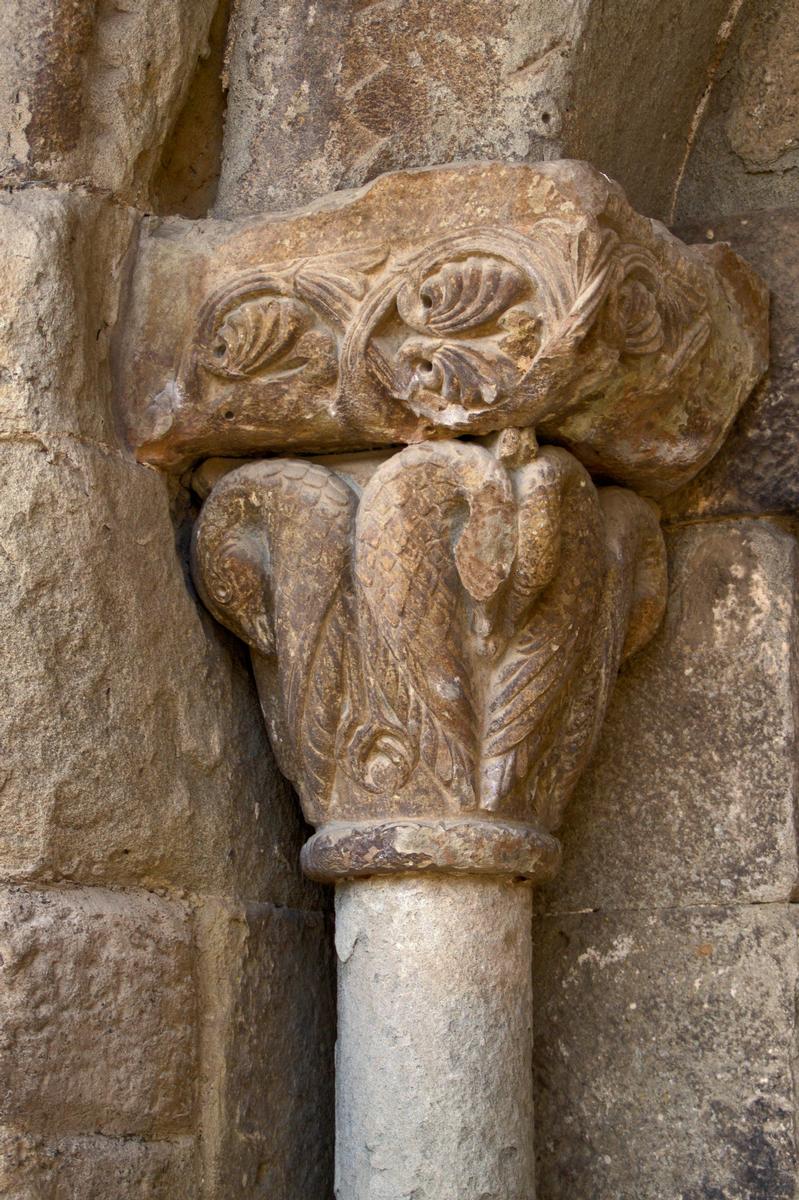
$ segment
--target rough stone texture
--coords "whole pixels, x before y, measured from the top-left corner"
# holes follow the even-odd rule
[[[115,446],[117,442],[110,401],[109,376],[110,338],[117,319],[126,259],[135,230],[135,215],[131,210],[84,194],[32,189],[0,194],[0,290],[4,300],[0,317],[0,437],[70,434]]]
[[[678,231],[688,241],[729,241],[738,254],[754,266],[772,292],[769,372],[744,406],[721,450],[697,478],[664,502],[666,518],[754,512],[789,513],[799,511],[799,207],[745,213],[719,218],[708,216],[707,220],[683,227]]]
[[[164,1142],[147,1143],[131,1138],[122,1139],[97,1136],[75,1137],[48,1142],[28,1134],[15,1133],[11,1130],[0,1130],[0,1194],[7,1200],[93,1200],[195,1200],[197,1194],[193,1142],[187,1138]]]
[[[595,1200],[793,1200],[797,1175],[795,1067],[796,1058],[795,995],[799,976],[795,911],[785,905],[546,916],[535,929],[535,976],[536,1140],[538,1160],[538,1200]]]
[[[2,1135],[0,1192],[17,1200],[199,1200],[263,1195],[265,1200],[318,1200],[329,1195],[330,984],[321,916],[207,898],[217,892],[313,908],[320,894],[295,878],[301,823],[265,749],[252,686],[240,650],[199,612],[182,570],[183,530],[173,531],[164,483],[119,453],[109,412],[109,340],[119,313],[126,250],[140,217],[119,202],[199,217],[212,197],[224,90],[218,84],[225,5],[206,0],[5,0],[0,18],[0,179],[15,192],[0,198],[0,434],[4,442],[0,511],[4,660],[9,664],[3,723],[0,875],[36,880],[41,891],[16,890],[2,968],[10,979],[0,998],[10,1063],[0,1078],[16,1129]],[[359,183],[386,167],[478,152],[526,158],[578,152],[622,179],[639,209],[666,215],[691,121],[727,14],[727,0],[579,3],[527,0],[296,4],[240,0],[231,60],[234,91],[220,211],[247,211],[277,179],[268,201],[319,194],[344,179]],[[789,112],[765,111],[764,154],[740,120],[733,139],[749,163],[767,165],[766,185],[791,157]],[[188,974],[190,947],[175,893],[201,906],[199,997]],[[774,63],[790,33],[787,18],[760,4]],[[186,495],[173,486],[176,524],[186,515]],[[257,111],[263,79],[276,88],[265,110]],[[206,1170],[193,1171],[192,1138],[201,1146]],[[197,68],[215,8],[210,58]],[[160,1053],[160,1030],[183,1048]],[[747,52],[756,74],[762,61],[756,41]],[[588,1019],[579,1029],[591,1048],[597,1042]],[[173,900],[155,899],[146,887],[169,888]],[[246,159],[267,130],[266,153]],[[199,1027],[200,1074],[190,1057]],[[622,1073],[613,1087],[624,1099],[630,1082]],[[739,1156],[757,1162],[757,1139]]]
[[[5,878],[72,879],[100,883],[170,885],[305,905],[319,903],[318,891],[298,878],[297,861],[302,833],[288,786],[279,778],[261,729],[255,693],[242,656],[214,632],[197,607],[176,552],[165,487],[156,474],[108,453],[64,439],[49,449],[36,441],[0,446],[0,516],[3,661],[8,664],[2,713],[4,754],[0,800],[0,870]],[[58,541],[48,534],[57,522]]]
[[[649,646],[626,667],[618,681],[596,755],[576,791],[561,833],[565,855],[561,874],[540,894],[540,903],[556,911],[667,907],[679,905],[790,900],[797,882],[796,805],[796,742],[797,546],[789,532],[761,520],[694,525],[670,531],[670,595],[664,624]]]
[[[622,183],[635,207],[651,216],[665,221],[672,217],[675,192],[683,170],[687,146],[692,135],[698,109],[730,34],[729,16],[739,0],[594,0],[584,3],[585,24],[573,68],[573,81],[564,151],[571,157],[585,158]],[[579,7],[564,0],[566,8]]]
[[[208,52],[202,56],[177,119],[163,147],[160,163],[152,184],[152,200],[155,211],[162,213],[178,213],[189,218],[200,218],[206,215],[213,205],[218,185],[226,102],[225,71],[224,66],[228,20],[234,0],[218,0],[218,6],[210,29]]]
[[[111,346],[138,216],[122,205],[80,189],[20,187],[0,197],[0,460],[0,558],[4,700],[0,717],[4,754],[0,777],[0,876],[4,881],[73,882],[134,890],[46,890],[34,916],[12,913],[13,979],[2,988],[4,1119],[15,1124],[3,1143],[0,1192],[17,1200],[144,1200],[228,1200],[229,1180],[255,1140],[231,1141],[224,1175],[200,1184],[187,1138],[174,1145],[130,1140],[190,1130],[203,1140],[213,1127],[212,1080],[201,1086],[192,1053],[199,1021],[185,929],[171,937],[146,925],[152,904],[170,909],[140,887],[238,896],[314,908],[323,903],[321,892],[298,875],[303,827],[290,788],[278,775],[263,732],[255,690],[242,652],[199,608],[183,563],[188,496],[121,452],[111,411]],[[331,982],[302,974],[303,941],[281,947],[288,988],[285,1006],[307,1012]],[[229,1108],[256,1104],[262,1081],[242,1067],[228,1096]],[[333,1098],[301,1132],[307,1145],[332,1135]],[[279,1041],[282,1017],[259,1014],[263,1038]],[[332,1072],[317,1061],[320,1092],[332,1089]],[[279,1161],[291,1164],[297,1155],[286,1134]],[[159,994],[183,970],[182,990]],[[327,1006],[325,1036],[334,1024]]]
[[[767,295],[757,276],[725,246],[686,247],[663,228],[633,212],[619,187],[585,163],[559,162],[530,166],[481,163],[386,175],[358,192],[336,195],[299,213],[241,221],[166,222],[144,230],[120,354],[122,415],[141,460],[178,470],[208,455],[355,450],[462,434],[483,435],[511,427],[531,427],[541,439],[565,445],[591,470],[652,495],[664,495],[694,474],[713,455],[740,406],[767,365]]]
[[[142,0],[126,5],[100,0],[4,0],[0,37],[0,178],[7,183],[33,180],[87,183],[134,201],[145,201],[161,150],[206,42],[217,0]]]
[[[331,930],[323,915],[280,910],[268,905],[233,906],[213,901],[205,903],[197,919],[200,965],[202,1085],[207,1097],[202,1152],[208,1194],[223,1200],[326,1200],[332,1195],[333,1054],[335,1022],[334,969]]]
[[[62,891],[34,891],[13,887],[0,893],[0,1081],[0,1121],[52,1136],[58,1133],[171,1134],[189,1129],[194,1107],[195,1004],[190,926],[183,906],[142,893],[130,895],[97,888]]]
[[[479,157],[534,161],[541,158],[584,157],[623,182],[634,204],[653,216],[666,216],[694,114],[704,89],[730,0],[613,1],[531,0],[381,0],[377,3],[280,3],[276,0],[238,0],[231,31],[229,104],[222,177],[216,210],[223,216],[291,207],[343,187],[358,186],[387,170]],[[635,79],[636,103],[630,104],[630,78]]]
[[[700,124],[679,189],[675,214],[678,221],[699,220],[710,214],[729,214],[748,209],[799,203],[799,7],[794,0],[744,0],[743,5],[734,4],[732,11],[738,16]]]
[[[531,1050],[531,892],[522,885],[475,879],[404,879],[358,881],[337,887],[336,947],[339,961],[339,1030],[336,1055],[337,1105],[336,1192],[342,1200],[397,1200],[399,1196],[431,1200],[534,1200],[534,1179]]]

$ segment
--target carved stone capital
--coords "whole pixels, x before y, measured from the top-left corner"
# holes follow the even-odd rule
[[[666,584],[664,552],[655,504],[623,486],[596,487],[591,475],[659,497],[692,476],[711,456],[766,363],[767,296],[757,276],[725,246],[688,247],[631,210],[618,186],[583,163],[473,164],[390,175],[292,214],[232,222],[164,222],[146,231],[131,282],[130,318],[117,357],[131,439],[143,461],[178,469],[218,455],[251,456],[244,466],[204,463],[199,476],[213,485],[195,529],[192,569],[208,609],[249,645],[270,740],[317,833],[304,849],[305,870],[322,880],[423,870],[541,879],[556,867],[559,850],[553,832],[596,739],[619,664],[650,637],[662,615]]]
[[[594,744],[619,663],[648,639],[660,620],[665,598],[665,559],[656,506],[623,488],[596,488],[584,467],[562,447],[538,448],[532,435],[509,431],[488,445],[451,441],[410,446],[380,462],[361,492],[343,463],[331,470],[317,462],[283,459],[253,462],[227,473],[211,491],[195,529],[192,566],[202,597],[213,614],[249,644],[266,721],[280,767],[298,788],[306,819],[320,828],[303,853],[307,873],[324,879],[429,869],[543,878],[558,865],[558,844],[551,834]]]
[[[590,470],[657,497],[679,485],[709,459],[766,363],[766,301],[761,283],[725,245],[688,247],[631,209],[618,186],[584,163],[560,162],[533,166],[481,163],[386,175],[358,192],[342,193],[295,213],[231,222],[162,221],[143,239],[132,282],[130,312],[118,358],[130,439],[143,461],[179,470],[211,454],[328,453],[525,427],[570,449]]]

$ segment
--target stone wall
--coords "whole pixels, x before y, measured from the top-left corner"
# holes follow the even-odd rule
[[[191,99],[215,6],[205,0],[155,0],[126,6],[21,0],[4,7],[0,27],[0,158],[5,191],[0,196],[0,546],[4,678],[0,812],[0,1194],[12,1200],[94,1200],[326,1196],[331,1170],[333,993],[327,898],[298,874],[303,833],[294,799],[273,765],[244,651],[203,613],[193,594],[185,565],[186,492],[135,461],[118,438],[113,411],[113,335],[123,304],[127,267],[154,176],[159,196],[170,195],[162,147]]]
[[[540,895],[536,932],[536,1138],[539,1161],[539,1200],[562,1200],[567,1196],[709,1200],[777,1200],[795,1196],[799,1169],[796,1008],[799,962],[797,935],[797,673],[799,558],[796,541],[797,467],[799,209],[773,209],[705,220],[680,230],[688,240],[726,239],[759,270],[772,289],[771,371],[743,410],[723,450],[697,479],[663,505],[670,553],[670,596],[666,620],[655,640],[621,674],[594,762],[573,801],[564,830],[564,870]]]
[[[680,222],[693,239],[729,237],[775,289],[772,374],[737,422],[727,449],[666,511],[673,565],[670,610],[660,638],[623,676],[599,753],[568,818],[563,876],[539,900],[537,974],[539,1200],[747,1200],[792,1196],[796,1181],[794,991],[798,968],[795,929],[795,592],[798,211],[793,54],[795,2],[479,3],[468,0],[318,4],[201,0],[6,0],[0,18],[0,456],[0,565],[5,669],[0,779],[0,1194],[15,1200],[327,1199],[331,1190],[333,971],[326,896],[300,878],[298,806],[273,766],[243,649],[202,613],[187,578],[184,548],[192,511],[186,487],[134,462],[114,421],[113,342],[143,213],[231,214],[281,207],[392,169],[461,157],[585,157],[620,180],[641,210]],[[223,147],[224,70],[231,96]]]

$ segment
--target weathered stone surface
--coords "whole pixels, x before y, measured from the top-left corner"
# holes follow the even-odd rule
[[[299,878],[297,862],[303,833],[288,786],[279,778],[263,732],[252,682],[240,653],[201,613],[181,568],[164,484],[155,473],[111,454],[63,438],[51,444],[29,442],[0,446],[0,525],[3,619],[0,625],[4,668],[2,792],[0,796],[0,871],[6,879],[30,878],[177,886],[305,905],[318,903],[318,892]]]
[[[384,176],[362,192],[338,195],[295,215],[241,222],[165,223],[142,241],[123,351],[122,410],[141,459],[174,469],[211,454],[358,449],[460,434],[482,435],[510,427],[531,426],[543,440],[562,442],[590,469],[652,494],[664,494],[694,474],[710,457],[766,364],[767,298],[755,274],[724,246],[685,247],[662,228],[634,214],[617,186],[585,164],[561,162],[530,167],[483,163]]]
[[[29,1134],[0,1129],[0,1194],[7,1200],[104,1200],[195,1200],[199,1196],[195,1174],[193,1142],[187,1138],[164,1142],[148,1143],[131,1138],[120,1139],[98,1136],[76,1137],[48,1142]]]
[[[729,0],[674,0],[632,5],[626,0],[576,3],[564,0],[381,0],[377,3],[277,3],[273,0],[238,0],[231,32],[229,108],[218,210],[221,216],[291,207],[345,186],[359,186],[386,170],[481,157],[532,161],[563,156],[586,157],[622,182],[636,205],[651,215],[665,217],[683,157],[689,128],[707,81],[707,68],[729,8]]]
[[[78,3],[73,0],[5,0],[0,25],[0,177],[7,183],[35,179],[51,182],[84,182],[132,200],[145,200],[161,149],[206,42],[217,0],[146,0],[131,5]]]
[[[728,241],[758,271],[772,292],[769,372],[745,404],[721,450],[695,480],[666,500],[663,513],[668,517],[756,512],[795,513],[799,508],[799,207],[746,213],[708,220],[681,228],[680,233],[688,240]]]
[[[351,882],[337,887],[336,946],[339,964],[339,1027],[336,1051],[337,1086],[336,1195],[345,1200],[392,1200],[411,1196],[423,1200],[534,1200],[532,1075],[531,889],[496,880],[405,877]]]
[[[227,27],[234,0],[219,0],[209,34],[207,53],[202,55],[179,115],[162,149],[160,164],[153,180],[151,191],[154,212],[171,213],[197,219],[205,216],[211,208],[217,192],[226,106],[226,71],[225,66]]]
[[[3,1123],[45,1133],[171,1134],[188,1130],[194,1110],[195,1007],[190,927],[184,907],[145,893],[118,893],[99,888],[37,891],[14,887],[0,892],[0,971],[0,1113]]]
[[[799,9],[793,0],[743,0],[708,103],[677,195],[676,216],[680,221],[701,219],[706,214],[731,214],[749,209],[799,203],[799,17]]]
[[[669,220],[699,107],[730,33],[729,18],[735,0],[608,0],[590,0],[583,4],[585,25],[574,64],[565,154],[586,159],[621,182],[635,207],[655,218]],[[566,8],[580,7],[565,1]]]
[[[665,594],[665,555],[655,507],[624,489],[595,489],[586,470],[566,451],[508,435],[493,448],[449,441],[409,447],[378,465],[359,498],[348,484],[343,464],[338,473],[302,460],[278,459],[249,464],[223,477],[210,494],[195,529],[192,573],[211,612],[250,646],[266,724],[281,769],[298,787],[307,821],[324,828],[329,852],[319,854],[317,837],[304,852],[304,866],[318,879],[428,868],[541,877],[557,863],[557,846],[549,836],[593,747],[620,660],[646,643],[661,619]],[[440,817],[439,842],[425,853],[413,832],[415,818]],[[381,830],[394,819],[393,853],[381,853]],[[371,822],[337,838],[341,823]]]
[[[322,914],[300,913],[264,905],[233,906],[209,900],[198,914],[198,941],[200,956],[200,992],[203,1008],[201,1031],[204,1178],[210,1194],[222,1200],[291,1200],[329,1197],[332,1193],[333,1122],[333,1052],[335,1037],[335,996],[332,931]]]
[[[116,446],[117,442],[110,402],[109,370],[110,336],[118,316],[120,287],[127,253],[136,228],[133,211],[90,196],[36,188],[0,194],[0,292],[4,298],[0,315],[0,437],[67,433]]]
[[[649,646],[625,668],[617,684],[596,755],[571,802],[561,834],[565,858],[560,875],[542,891],[540,902],[557,911],[790,900],[797,884],[796,799],[796,743],[797,545],[790,533],[766,521],[729,521],[670,530],[670,595],[664,624]]]
[[[536,1064],[536,1143],[539,1162],[537,1200],[580,1198],[712,1200],[792,1200],[799,1164],[796,1146],[794,1065],[796,1060],[795,993],[799,978],[795,912],[788,905],[593,914],[552,915],[536,927],[534,1049]]]

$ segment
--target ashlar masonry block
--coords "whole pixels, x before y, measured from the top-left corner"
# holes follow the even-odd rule
[[[194,1113],[195,1003],[191,933],[187,913],[181,905],[144,893],[114,892],[98,888],[36,891],[11,887],[0,895],[0,1121],[33,1133],[60,1134],[165,1135],[188,1132]]]
[[[796,802],[796,734],[797,544],[788,529],[767,520],[742,520],[687,525],[668,531],[670,592],[665,620],[652,642],[621,671],[595,758],[577,788],[563,828],[564,859],[561,874],[541,891],[540,902],[553,911],[671,907],[698,904],[789,901],[797,883]]]
[[[539,1162],[537,1200],[662,1200],[793,1200],[798,1166],[794,1074],[796,1058],[795,996],[799,973],[795,911],[785,904],[598,914],[553,915],[542,918],[536,929],[535,972],[536,1145]]]

